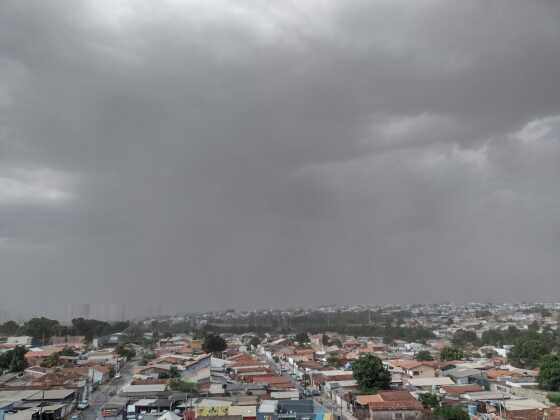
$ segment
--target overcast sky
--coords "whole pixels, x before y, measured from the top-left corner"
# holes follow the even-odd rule
[[[559,299],[560,293],[560,1],[494,0],[230,0],[1,0],[0,11],[0,306],[21,314],[61,311],[68,302],[121,302],[140,315],[151,302],[172,311],[317,305],[324,303],[396,303],[452,301]]]

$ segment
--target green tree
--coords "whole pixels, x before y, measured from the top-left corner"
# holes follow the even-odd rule
[[[298,344],[303,345],[308,344],[310,341],[308,334],[305,332],[301,332],[297,334],[296,333],[295,340]]]
[[[509,362],[515,367],[527,369],[533,369],[537,367],[544,356],[550,353],[550,347],[543,340],[535,338],[536,339],[519,339],[511,350],[508,356]]]
[[[479,340],[475,332],[467,330],[459,329],[454,334],[452,340],[453,345],[457,347],[462,347],[468,345],[479,345]]]
[[[440,360],[443,361],[448,361],[459,360],[463,359],[464,355],[463,351],[461,349],[450,347],[445,347],[441,350],[440,355]]]
[[[28,335],[36,339],[40,340],[43,344],[47,343],[48,339],[54,335],[60,332],[61,328],[62,328],[58,321],[50,319],[43,317],[36,317],[26,322],[23,327],[23,332]]]
[[[71,348],[69,347],[65,347],[59,352],[60,356],[76,357],[79,354]]]
[[[331,340],[330,344],[338,347],[342,347],[343,345],[342,341],[340,339],[336,338],[332,339],[334,340]]]
[[[202,345],[204,352],[214,354],[223,352],[227,348],[227,344],[225,340],[220,336],[215,334],[207,335]]]
[[[169,370],[169,377],[172,378],[179,378],[181,375],[177,367],[178,366],[172,365]]]
[[[436,417],[448,420],[469,420],[470,418],[468,414],[462,407],[458,406],[443,406],[435,409],[434,414]]]
[[[254,336],[250,339],[249,344],[252,348],[256,348],[260,345],[261,341],[261,340],[258,336]]]
[[[543,357],[540,365],[540,369],[538,379],[540,386],[544,389],[550,391],[560,391],[560,355],[548,355]]]
[[[17,333],[20,327],[19,324],[12,320],[10,320],[0,325],[0,333],[9,336],[11,336]]]
[[[327,363],[329,366],[336,367],[340,367],[343,365],[343,361],[342,360],[338,355],[332,354],[327,358]]]
[[[25,354],[27,353],[27,349],[22,346],[18,346],[13,349],[1,354],[0,355],[0,371],[22,372],[27,366],[27,362],[25,358]]]
[[[59,365],[60,361],[60,354],[57,352],[51,354],[47,357],[43,361],[40,366],[46,368],[51,368]]]
[[[173,391],[181,392],[184,393],[197,393],[198,389],[197,384],[190,382],[183,381],[179,379],[172,379],[168,382],[169,388]]]
[[[436,394],[430,393],[424,393],[419,395],[419,399],[422,404],[423,404],[424,408],[429,408],[431,409],[439,407],[440,403],[440,399],[439,398]]]
[[[433,361],[434,359],[432,355],[429,351],[425,350],[421,350],[415,355],[415,359],[418,361]]]
[[[136,351],[132,348],[128,346],[121,344],[117,346],[115,350],[118,355],[128,360],[133,359],[136,355]]]
[[[551,392],[547,394],[547,396],[548,400],[553,404],[557,406],[560,405],[560,392]]]
[[[354,361],[352,364],[353,377],[357,382],[359,388],[362,392],[369,393],[373,393],[379,390],[388,389],[391,381],[391,375],[380,359],[376,356],[372,354],[365,354],[360,356],[358,360]]]

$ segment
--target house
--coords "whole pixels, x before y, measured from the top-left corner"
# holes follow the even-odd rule
[[[391,369],[398,368],[402,369],[403,373],[407,376],[411,378],[416,377],[434,377],[436,374],[436,364],[433,362],[402,359],[397,359],[395,360],[388,360],[387,363]]]
[[[356,399],[356,405],[354,409],[354,414],[358,419],[393,420],[410,420],[421,419],[426,413],[421,403],[412,396],[411,392],[403,391],[382,391],[375,395],[359,396]]]
[[[7,344],[11,346],[24,346],[28,347],[32,345],[33,339],[31,336],[11,336],[7,338],[6,343]]]
[[[121,397],[114,396],[102,406],[101,411],[101,417],[105,420],[122,420],[126,413],[126,409],[129,399]]]
[[[257,420],[276,420],[288,418],[291,420],[297,420],[321,418],[323,417],[313,400],[264,400],[261,403],[257,411]]]
[[[143,377],[148,378],[157,379],[161,375],[169,374],[170,368],[175,365],[163,364],[153,364],[143,367],[139,368],[135,371],[135,375],[139,375]]]
[[[293,388],[294,386],[290,378],[285,376],[256,376],[252,378],[252,383],[257,384],[265,384],[269,386],[269,387],[273,387],[277,389],[280,388]]]
[[[528,399],[511,399],[503,402],[504,414],[506,419],[519,420],[540,420],[546,418],[543,415],[548,406],[536,400],[527,398]]]
[[[70,347],[78,349],[84,345],[85,341],[85,336],[72,336],[66,335],[68,336],[54,336],[50,338],[50,343],[55,346]]]
[[[256,420],[256,405],[232,405],[229,409],[229,415],[234,416],[241,416],[243,420]]]
[[[45,347],[43,348],[34,348],[29,351],[25,354],[25,358],[29,366],[41,365],[48,357],[62,349],[55,347]]]
[[[287,391],[281,391],[271,392],[270,395],[270,399],[273,400],[299,400],[300,395],[298,390],[289,390]]]
[[[61,387],[61,386],[74,388],[78,390],[83,390],[86,384],[88,370],[86,366],[81,368],[62,368],[50,369],[49,372],[42,376],[33,378],[31,385],[35,387]]]
[[[415,378],[408,378],[406,381],[407,384],[419,390],[430,391],[434,389],[438,389],[443,386],[454,385],[455,383],[448,377],[419,377]]]
[[[89,376],[94,384],[98,384],[103,383],[109,380],[111,375],[112,370],[110,366],[104,365],[94,365],[89,368]]]
[[[78,391],[74,389],[47,389],[45,390],[39,390],[35,392],[35,393],[24,398],[24,401],[28,401],[47,402],[55,404],[58,403],[71,403],[75,402],[78,398]]]
[[[311,380],[311,384],[314,386],[319,387],[326,382],[335,381],[341,381],[350,380],[354,379],[351,371],[341,370],[328,370],[324,371],[315,371],[310,374]]]
[[[110,335],[94,338],[92,344],[94,348],[113,347],[125,341],[127,337],[125,333],[119,332],[121,333],[114,333]]]
[[[38,366],[33,366],[26,368],[24,371],[25,374],[33,378],[40,378],[44,376],[48,373],[49,373],[49,369]]]
[[[196,406],[196,414],[197,418],[201,417],[216,416],[225,416],[229,415],[229,409],[232,404],[232,401],[228,401],[215,399],[202,399]]]
[[[144,384],[142,385],[129,385],[124,387],[120,394],[123,398],[124,397],[132,399],[155,398],[168,395],[167,390],[167,384]]]
[[[481,382],[482,378],[482,372],[477,369],[463,368],[459,367],[457,368],[449,369],[444,372],[444,375],[453,379],[456,384],[462,385]]]
[[[73,406],[66,404],[43,404],[40,408],[36,407],[27,408],[13,413],[8,413],[3,416],[5,420],[31,420],[39,418],[39,416],[46,419],[59,420],[66,418],[72,410]]]
[[[440,393],[446,395],[455,397],[459,397],[467,393],[478,392],[483,391],[482,387],[478,384],[469,384],[465,385],[445,385],[440,387]]]
[[[117,363],[118,357],[113,350],[107,350],[105,351],[92,351],[87,354],[87,358],[88,362],[101,363]]]

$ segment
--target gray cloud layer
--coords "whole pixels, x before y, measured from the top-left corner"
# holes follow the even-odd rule
[[[173,310],[302,305],[326,303],[370,303],[484,299],[534,299],[558,296],[560,225],[560,25],[560,4],[555,1],[342,0],[276,1],[75,1],[5,0],[0,3],[0,276],[3,288],[1,305],[29,314],[69,302],[125,302],[139,314],[149,302],[168,302]]]

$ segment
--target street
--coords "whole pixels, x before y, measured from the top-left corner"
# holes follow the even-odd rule
[[[346,420],[356,420],[351,411],[347,409],[345,405],[341,406],[338,405],[333,401],[323,396],[315,396],[313,399],[315,403],[321,406],[326,411],[332,412],[334,416],[340,416]],[[269,364],[270,367],[279,375],[289,377],[295,388],[302,394],[304,393],[304,387],[301,382],[285,372],[290,370],[286,362],[276,362],[261,355],[262,356],[258,356],[261,360]],[[282,372],[283,366],[285,370]]]
[[[100,415],[100,410],[105,403],[115,395],[118,395],[119,391],[126,385],[130,383],[133,375],[133,369],[136,363],[132,361],[125,364],[125,365],[120,372],[120,378],[114,378],[107,383],[100,385],[90,396],[88,409],[76,412],[81,415],[82,420],[96,420]]]

